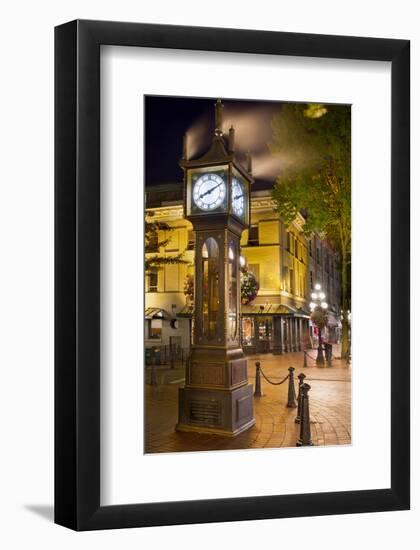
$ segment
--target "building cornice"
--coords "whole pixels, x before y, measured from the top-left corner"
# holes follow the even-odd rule
[[[184,219],[184,209],[183,204],[173,204],[169,205],[164,205],[166,206],[146,208],[154,213],[153,220],[161,220],[167,218],[174,219]]]
[[[158,220],[171,219],[184,219],[184,207],[182,203],[176,203],[174,204],[168,204],[157,207],[151,207],[146,209],[154,212],[154,219]],[[270,211],[275,213],[276,204],[271,196],[251,196],[251,213],[260,213]],[[299,213],[295,220],[290,225],[294,227],[299,231],[303,231],[303,226],[306,219]],[[274,220],[265,220],[269,222]]]

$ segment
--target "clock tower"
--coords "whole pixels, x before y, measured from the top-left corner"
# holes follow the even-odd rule
[[[247,381],[247,360],[241,347],[240,330],[240,240],[243,230],[249,227],[250,205],[251,159],[248,154],[246,170],[237,160],[234,153],[234,130],[232,126],[226,143],[222,130],[222,116],[223,106],[219,98],[215,106],[215,129],[211,147],[200,159],[188,160],[187,142],[185,137],[183,157],[180,164],[184,172],[184,216],[192,223],[195,233],[195,290],[193,328],[193,341],[186,369],[185,387],[179,389],[179,419],[176,430],[213,433],[228,436],[235,436],[254,425],[252,386]]]

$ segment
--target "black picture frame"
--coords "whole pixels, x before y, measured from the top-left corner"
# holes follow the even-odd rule
[[[410,509],[410,286],[409,261],[410,239],[409,172],[410,156],[410,43],[406,40],[350,37],[243,30],[79,20],[56,27],[55,32],[55,523],[77,530],[85,530],[245,520],[400,510]],[[207,500],[100,506],[100,45],[110,45],[346,59],[388,61],[392,63],[391,224],[391,472],[390,488],[325,493],[261,496]],[[369,420],[374,430],[374,418]]]

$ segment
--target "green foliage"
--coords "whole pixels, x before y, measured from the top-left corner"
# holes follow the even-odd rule
[[[291,223],[300,212],[305,218],[304,230],[308,235],[315,231],[331,243],[339,254],[339,267],[341,274],[341,307],[344,312],[350,309],[351,265],[351,112],[349,106],[314,104],[286,104],[272,121],[273,137],[270,147],[272,154],[280,153],[289,160],[283,171],[278,177],[273,192],[277,211],[286,223]],[[348,326],[347,319],[343,320],[343,335],[342,356],[348,355]]]
[[[152,219],[154,216],[154,212],[149,210],[150,211],[146,211],[145,226],[145,271],[147,275],[152,268],[161,269],[164,265],[173,264],[184,264],[189,263],[183,259],[183,253],[173,256],[165,256],[159,253],[159,250],[166,247],[170,243],[171,239],[169,238],[159,241],[159,231],[169,232],[174,230],[168,223]]]
[[[351,251],[351,167],[350,163],[351,143],[350,108],[345,106],[331,106],[296,104],[283,105],[282,111],[273,119],[273,140],[269,147],[273,154],[284,150],[289,151],[292,161],[284,172],[278,177],[273,193],[277,206],[277,210],[286,223],[290,223],[300,212],[304,211],[306,220],[304,230],[308,233],[315,231],[322,233],[346,257]]]

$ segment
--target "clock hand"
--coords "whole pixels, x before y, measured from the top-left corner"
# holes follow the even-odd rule
[[[243,195],[243,194],[239,195],[238,195],[234,197],[233,196],[233,200],[236,200],[244,196]]]
[[[199,195],[199,198],[202,198],[207,195],[210,194],[222,184],[224,182],[221,182],[214,187],[207,191]]]

